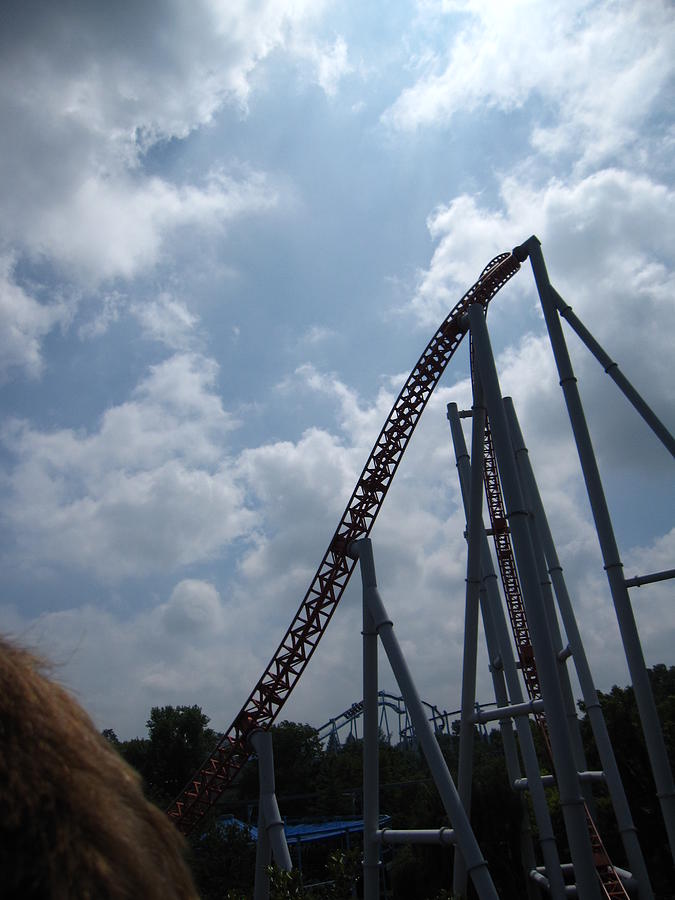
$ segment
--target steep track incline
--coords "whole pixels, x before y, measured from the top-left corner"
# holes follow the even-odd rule
[[[166,812],[184,834],[192,831],[245,764],[251,753],[247,740],[248,733],[257,728],[266,729],[272,724],[307,665],[336,608],[356,564],[346,553],[350,542],[368,536],[416,425],[436,385],[465,334],[466,326],[463,320],[471,304],[479,303],[486,308],[491,299],[520,268],[520,262],[513,253],[504,253],[494,258],[441,324],[415,366],[397,398],[372,450],[327,550],[292,622],[270,662],[235,720],[208,758]]]

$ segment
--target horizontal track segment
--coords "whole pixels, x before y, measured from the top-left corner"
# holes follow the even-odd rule
[[[419,359],[397,398],[372,450],[327,550],[292,622],[270,662],[235,720],[208,758],[166,812],[184,834],[191,832],[244,765],[251,754],[247,741],[248,734],[255,728],[267,729],[272,724],[307,665],[336,608],[356,564],[346,553],[352,541],[368,536],[416,425],[435,387],[466,331],[463,319],[471,304],[479,303],[485,307],[496,293],[521,268],[518,259],[510,252],[494,258],[441,324]]]

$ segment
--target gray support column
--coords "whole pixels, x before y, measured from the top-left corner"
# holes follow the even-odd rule
[[[502,708],[510,706],[504,673],[504,665],[498,644],[497,633],[493,620],[493,616],[487,588],[483,581],[480,594],[480,608],[483,621],[490,663],[489,668],[492,679],[497,707]],[[503,743],[508,778],[511,785],[522,776],[513,726],[511,720],[498,720]]]
[[[529,254],[578,452],[613,601],[621,634],[657,791],[666,827],[671,853],[675,860],[675,788],[636,624],[627,588],[624,580],[623,569],[599,472],[574,373],[554,301],[540,243],[536,237],[531,237],[523,246],[523,251]]]
[[[620,370],[618,364],[611,359],[598,342],[573,312],[572,307],[568,305],[552,286],[550,286],[551,295],[560,313],[570,325],[585,345],[600,363],[608,374],[671,454],[675,457],[675,439],[638,392]]]
[[[503,707],[509,705],[502,658],[499,651],[495,628],[486,585],[483,580],[480,593],[480,607],[483,620],[487,647],[490,660],[490,668],[497,705]],[[537,900],[542,895],[529,877],[529,872],[536,867],[536,860],[528,805],[525,798],[521,796],[520,843],[520,853],[525,879],[525,885],[528,900]],[[508,720],[499,722],[509,783],[513,785],[521,776],[520,763],[512,722]],[[481,547],[484,536],[484,530],[481,536]]]
[[[476,365],[481,377],[504,494],[517,564],[542,693],[546,705],[547,721],[563,814],[579,892],[585,900],[600,897],[600,888],[595,868],[578,778],[566,725],[565,709],[558,676],[557,665],[542,598],[528,521],[511,446],[499,383],[482,306],[474,303],[469,310],[469,319],[474,346]]]
[[[482,476],[485,426],[485,409],[482,402],[480,383],[478,379],[474,385],[474,400],[472,422],[472,460],[469,508],[467,518],[467,538],[468,542],[461,706],[458,770],[458,788],[460,799],[470,820],[473,758],[479,604],[481,581],[480,551],[481,547],[483,486]],[[459,897],[465,897],[467,890],[467,874],[460,848],[456,846],[453,873],[453,892]]]
[[[254,891],[254,900],[266,900],[269,896],[269,878],[266,869],[270,862],[270,852],[279,868],[289,872],[292,866],[284,830],[283,821],[279,812],[275,791],[274,768],[272,744],[272,735],[269,731],[257,730],[250,734],[248,740],[258,756],[259,780],[260,788],[258,830],[258,845],[256,855],[256,873]]]
[[[523,717],[516,717],[515,725],[539,834],[539,843],[550,883],[551,896],[556,900],[562,900],[566,896],[560,861],[529,721]],[[483,621],[491,624],[488,634],[494,629],[495,641],[512,703],[519,704],[525,701],[513,654],[512,643],[498,587],[498,580],[492,561],[487,536],[483,527],[481,562],[483,577],[491,616]],[[470,477],[470,464],[456,404],[450,403],[447,408],[465,510],[468,516],[468,500]],[[508,698],[501,694],[496,697],[500,706],[509,706]],[[490,651],[492,660],[498,659],[494,651]]]
[[[377,588],[371,541],[367,538],[353,542],[348,551],[359,558],[364,588],[364,597],[402,695],[445,810],[449,818],[478,896],[482,900],[498,900],[498,896],[488,869],[459,798],[457,791],[438,743],[426,715],[406,662]]]
[[[553,595],[552,584],[548,570],[541,536],[538,527],[538,521],[533,514],[533,501],[526,482],[522,478],[520,467],[518,467],[523,495],[529,514],[528,519],[531,537],[549,629],[555,654],[558,661],[558,671],[568,724],[568,729],[577,772],[588,770],[572,687],[566,664],[567,657],[563,652],[563,644]],[[581,782],[581,791],[590,812],[595,813],[595,807],[591,783]],[[514,408],[509,398],[504,398],[504,405],[506,409],[511,441],[518,466],[518,455],[508,412]]]
[[[568,726],[568,731],[576,768],[579,773],[588,769],[574,697],[566,663],[560,630],[554,603],[552,587],[540,538],[531,516],[530,519],[530,531],[537,567],[540,574],[540,584],[547,614],[553,649],[558,663],[558,671]],[[594,803],[591,785],[582,783],[581,788],[582,794],[589,809],[594,809]],[[528,497],[527,499],[528,509],[532,508]]]
[[[265,828],[263,808],[260,803],[258,818],[258,837],[256,845],[255,873],[254,888],[254,900],[269,900],[269,880],[268,867],[271,863],[271,849],[267,832]]]
[[[363,589],[363,784],[364,845],[363,862],[364,900],[379,900],[379,864],[380,848],[377,839],[379,824],[379,750],[378,703],[378,638],[374,623],[366,602],[366,585],[364,580]]]
[[[511,398],[503,398],[508,419],[521,478],[529,496],[530,504],[542,541],[547,563],[580,685],[587,713],[597,747],[625,851],[633,874],[637,881],[640,900],[653,900],[653,893],[647,870],[605,722],[596,691],[592,675],[555,546],[525,443]]]

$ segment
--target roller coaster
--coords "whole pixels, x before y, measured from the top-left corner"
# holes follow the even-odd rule
[[[380,731],[384,739],[391,744],[415,742],[415,730],[403,697],[381,689],[378,693],[378,722]],[[359,723],[363,717],[364,701],[353,702],[350,707],[330,719],[317,729],[319,741],[324,748],[329,746],[338,747],[347,740],[359,740]],[[434,732],[438,734],[451,734],[453,723],[457,722],[462,710],[447,711],[427,701],[421,701]],[[475,707],[477,712],[496,705],[495,703],[481,704],[476,702]]]
[[[563,616],[568,644],[556,652],[556,639],[529,596],[541,596],[542,566],[550,576],[563,611],[558,589],[560,566],[545,533],[540,550],[533,536],[531,518],[546,523],[533,486],[525,499],[516,465],[526,466],[516,424],[508,423],[493,370],[485,320],[490,301],[530,258],[587,487],[671,848],[675,845],[675,790],[628,595],[629,587],[674,576],[672,570],[631,580],[624,577],[560,321],[566,320],[673,456],[675,440],[549,282],[539,241],[533,237],[512,251],[494,257],[436,330],[403,386],[383,426],[312,581],[274,655],[228,730],[166,812],[185,835],[196,829],[254,752],[251,736],[270,728],[307,666],[334,613],[357,563],[356,545],[368,538],[420,417],[447,366],[465,336],[469,333],[474,406],[470,412],[474,427],[471,462],[478,461],[490,520],[490,528],[520,674],[528,700],[505,668],[507,688],[496,698],[501,709],[491,714],[465,702],[471,691],[464,686],[460,742],[485,720],[514,720],[522,749],[524,716],[533,715],[549,757],[545,764],[556,774],[573,864],[561,864],[544,837],[540,837],[545,866],[531,868],[531,882],[560,898],[570,893],[554,867],[573,868],[577,895],[583,897],[628,897],[626,885],[636,885],[641,900],[651,900],[653,894],[619,780],[613,777],[613,756],[599,708],[572,613]],[[592,816],[592,797],[586,788],[571,746],[560,668],[571,655],[588,686],[584,696],[594,729],[633,873],[630,880],[609,860]],[[480,580],[487,581],[488,558],[478,545],[485,537],[479,505],[471,507],[469,483],[462,484],[467,512],[469,551],[467,583],[467,611],[473,595],[476,609]],[[461,477],[461,437],[449,411]],[[492,659],[493,665],[503,666],[504,644]],[[464,684],[471,684],[471,664],[465,661]],[[466,888],[460,876],[454,889],[463,896]],[[488,886],[483,893],[475,882],[480,896],[496,896]]]

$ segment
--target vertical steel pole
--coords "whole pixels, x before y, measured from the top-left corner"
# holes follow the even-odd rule
[[[484,626],[486,641],[490,662],[489,668],[492,679],[496,702],[498,707],[505,707],[509,706],[508,694],[504,674],[504,666],[498,646],[497,633],[493,620],[488,589],[483,579],[480,594],[480,608]],[[512,786],[522,775],[513,725],[510,720],[501,720],[499,724],[503,745],[508,779]]]
[[[483,580],[480,591],[480,607],[490,662],[489,670],[491,674],[497,706],[505,707],[509,705],[502,659],[498,649],[495,629],[486,584]],[[520,819],[520,832],[519,849],[525,880],[525,887],[528,900],[539,900],[541,893],[528,874],[537,866],[527,798],[519,791]],[[512,721],[502,719],[499,723],[508,781],[511,787],[522,777],[515,734]],[[476,704],[476,712],[480,712],[479,704]]]
[[[359,558],[364,585],[364,595],[375,626],[402,694],[414,728],[442,802],[456,836],[477,894],[480,900],[499,900],[495,887],[459,797],[436,737],[427,718],[406,661],[377,588],[371,541],[365,538],[354,542],[350,545],[349,552]]]
[[[547,717],[547,721],[563,814],[579,893],[583,898],[600,898],[600,892],[585,815],[585,806],[580,793],[579,782],[566,725],[565,709],[558,676],[557,665],[541,594],[534,552],[529,531],[528,514],[525,508],[509,436],[497,372],[492,352],[483,309],[478,303],[469,308],[469,319],[475,351],[475,359],[482,381],[502,483],[517,564]]]
[[[553,296],[539,240],[532,236],[522,247],[529,255],[578,452],[621,635],[659,799],[672,855],[675,860],[675,788],[632,607],[623,574],[623,568],[591,440],[573,370]]]
[[[521,478],[529,496],[530,505],[542,540],[547,563],[582,693],[586,710],[595,740],[623,843],[632,873],[636,879],[641,900],[653,900],[653,891],[620,775],[586,654],[549,525],[512,399],[507,397],[504,401]]]
[[[556,612],[551,580],[547,567],[544,549],[538,527],[538,521],[533,514],[533,503],[526,481],[522,478],[514,436],[508,411],[513,408],[510,398],[504,398],[504,406],[507,413],[507,420],[524,498],[528,511],[528,521],[530,528],[530,534],[540,581],[542,595],[554,652],[558,661],[558,671],[568,724],[568,730],[577,770],[584,771],[588,768],[582,741],[579,721],[568,671],[566,667],[566,659],[560,656],[563,649],[562,637]],[[591,782],[582,782],[580,788],[588,808],[592,811],[595,807]]]
[[[292,866],[283,824],[276,799],[272,742],[272,735],[269,731],[257,730],[251,733],[248,740],[258,756],[258,762],[260,789],[259,800],[258,841],[256,856],[256,873],[254,891],[254,900],[267,900],[269,893],[269,878],[266,869],[270,861],[270,853],[274,854],[274,860],[280,869],[290,871]]]
[[[556,900],[562,900],[566,896],[560,861],[533,739],[528,718],[516,717],[515,725],[539,834],[539,843],[550,883],[551,896]],[[525,701],[513,654],[512,644],[498,587],[498,580],[492,561],[487,536],[483,527],[481,563],[484,583],[487,591],[490,614],[484,621],[491,622],[495,630],[495,639],[498,649],[498,655],[508,687],[511,703],[519,704]],[[468,515],[468,498],[471,473],[469,460],[456,403],[450,403],[447,408],[465,510]],[[499,705],[508,705],[508,698],[497,696]]]
[[[254,887],[254,900],[269,900],[269,879],[268,868],[271,862],[271,848],[264,821],[264,815],[262,805],[260,803],[258,818],[258,834],[256,846],[255,872]]]
[[[366,601],[366,592],[373,587],[367,579],[372,574],[362,570],[363,590],[363,796],[364,836],[363,867],[364,900],[379,900],[379,864],[380,848],[376,838],[376,833],[379,826],[379,741],[378,712],[378,638],[374,623]]]
[[[558,665],[558,672],[567,720],[569,738],[577,771],[584,771],[588,769],[572,687],[563,652],[563,644],[553,598],[552,584],[548,571],[540,537],[531,517],[529,518],[530,530],[538,570],[540,574],[540,584],[547,614],[553,647]],[[580,789],[589,810],[593,811],[595,807],[591,782],[581,782]],[[529,509],[532,510],[528,497],[527,504]]]
[[[467,526],[467,538],[468,542],[461,706],[458,770],[458,788],[460,799],[470,820],[473,760],[479,603],[481,580],[481,569],[480,554],[481,547],[483,486],[482,477],[485,425],[485,412],[479,378],[474,382],[474,400],[472,422],[472,449],[470,495]],[[456,845],[453,872],[453,890],[455,895],[465,898],[467,890],[467,874],[460,848]]]

